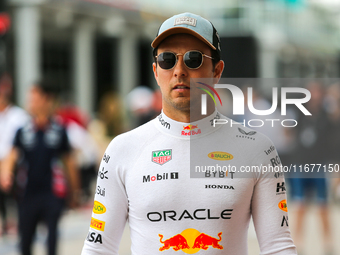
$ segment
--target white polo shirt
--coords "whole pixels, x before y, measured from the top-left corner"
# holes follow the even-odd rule
[[[4,111],[0,112],[0,160],[3,160],[7,155],[10,151],[13,146],[13,140],[18,129],[24,125],[25,123],[29,118],[27,113],[19,107],[9,105]]]

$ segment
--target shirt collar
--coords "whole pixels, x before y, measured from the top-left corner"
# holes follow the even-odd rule
[[[211,133],[215,131],[221,127],[221,124],[216,127],[213,126],[213,119],[219,119],[221,115],[215,108],[215,111],[210,115],[200,120],[191,123],[179,122],[174,120],[170,118],[162,111],[160,115],[155,119],[155,124],[158,130],[164,133],[178,138],[187,139],[193,139],[201,137]]]

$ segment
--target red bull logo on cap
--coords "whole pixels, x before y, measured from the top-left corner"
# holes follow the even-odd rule
[[[197,252],[202,249],[204,250],[208,250],[208,248],[223,249],[223,246],[218,243],[222,240],[222,231],[217,234],[218,238],[213,237],[204,233],[202,233],[195,229],[190,228],[186,229],[180,233],[163,241],[163,235],[159,234],[160,242],[164,245],[158,249],[161,251],[167,250],[173,247],[173,250],[177,251],[181,250],[185,253],[189,254],[193,254]]]

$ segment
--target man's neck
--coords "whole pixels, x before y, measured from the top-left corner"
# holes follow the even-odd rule
[[[211,106],[212,107],[208,107],[206,116],[201,114],[201,109],[193,110],[182,111],[178,110],[171,110],[164,108],[163,109],[164,114],[170,118],[176,121],[185,123],[189,123],[193,122],[198,121],[210,115],[214,112],[215,108]]]
[[[45,129],[49,122],[49,116],[45,115],[38,115],[33,117],[34,121],[34,122],[37,128],[40,129]]]

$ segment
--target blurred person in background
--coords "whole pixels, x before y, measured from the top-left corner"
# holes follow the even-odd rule
[[[243,87],[244,100],[245,106],[245,113],[237,118],[235,119],[239,122],[243,122],[243,118],[248,127],[248,121],[254,119],[263,121],[264,125],[256,127],[255,123],[251,123],[255,126],[250,127],[253,129],[263,133],[271,139],[276,149],[279,153],[280,159],[286,159],[291,150],[293,141],[293,137],[289,131],[291,128],[284,127],[277,122],[273,123],[266,121],[266,119],[270,119],[281,120],[280,110],[279,108],[273,113],[269,115],[257,115],[251,112],[248,107],[248,87],[252,87],[252,103],[253,107],[257,110],[269,110],[272,106],[272,102],[267,100],[268,99],[261,95],[261,91],[257,88],[250,84]],[[293,112],[288,109],[287,114],[285,118],[294,119],[295,116]],[[282,162],[287,164],[285,160]]]
[[[104,153],[106,148],[112,139],[116,136],[120,134],[124,131],[126,131],[125,119],[123,113],[123,105],[119,96],[115,93],[111,92],[106,92],[100,99],[99,103],[98,112],[95,119],[92,119],[88,125],[88,130],[91,135],[94,139],[99,148],[99,150],[97,154],[101,157]],[[98,165],[100,162],[101,158],[98,158]]]
[[[28,120],[28,116],[26,112],[20,108],[11,104],[12,90],[12,79],[8,74],[4,74],[0,80],[0,174],[2,170],[2,162],[9,153],[12,147],[15,134],[18,129],[23,126],[26,121]],[[6,234],[7,226],[7,221],[6,198],[6,194],[0,190],[0,211],[2,223],[2,234]]]
[[[153,110],[155,113],[155,115],[159,115],[161,113],[162,109],[162,94],[160,90],[161,89],[156,89],[153,94],[153,102],[152,106]]]
[[[260,89],[249,84],[249,85],[243,87],[242,89],[245,99],[244,98],[245,108],[245,112],[243,116],[242,115],[237,117],[235,115],[237,122],[243,122],[243,118],[247,126],[249,125],[249,121],[253,119],[258,120],[262,120],[264,124],[263,126],[256,127],[256,122],[252,123],[254,126],[250,127],[266,135],[273,143],[280,156],[280,160],[283,166],[290,165],[292,162],[293,151],[295,144],[294,128],[281,126],[277,120],[274,124],[270,122],[266,121],[266,119],[271,119],[278,120],[282,121],[282,117],[280,114],[280,107],[273,113],[269,115],[257,115],[251,112],[248,107],[248,87],[252,87],[252,104],[255,109],[260,110],[267,110],[271,108],[272,102],[268,101],[261,93]],[[288,105],[287,109],[287,113],[284,119],[296,119],[296,114]],[[289,177],[289,173],[285,173],[285,177]],[[287,182],[291,179],[287,178]]]
[[[330,126],[327,133],[328,143],[327,147],[328,151],[329,163],[333,164],[338,165],[340,164],[340,159],[339,155],[340,149],[340,84],[336,83],[331,85],[327,88],[325,100],[326,110],[330,124]],[[337,203],[340,203],[340,178],[339,173],[333,173],[332,180],[333,180],[331,189],[333,197]]]
[[[303,167],[308,165],[311,170],[313,164],[325,164],[329,162],[328,148],[328,144],[330,125],[327,115],[324,108],[324,101],[325,91],[323,85],[317,81],[312,81],[305,87],[311,92],[311,100],[304,104],[312,116],[299,115],[297,120],[299,124],[296,128],[296,144],[294,154],[296,156],[294,160],[297,168],[301,165]],[[319,209],[323,233],[323,242],[325,255],[329,255],[333,254],[331,229],[330,228],[330,221],[328,201],[328,185],[326,175],[322,168],[321,171],[306,172],[304,171],[290,174],[292,199],[295,203],[297,207],[296,223],[295,230],[295,237],[297,248],[302,252],[298,254],[303,254],[303,229],[309,202],[311,195],[315,195],[318,208]]]
[[[120,98],[117,94],[112,92],[108,92],[101,98],[99,108],[98,117],[105,125],[105,135],[110,138],[110,141],[117,135],[122,133],[125,129],[123,116],[122,109],[122,103]]]
[[[43,81],[34,85],[29,91],[27,108],[31,116],[31,120],[18,130],[15,136],[13,148],[4,162],[2,166],[1,179],[1,186],[4,191],[9,191],[13,183],[15,166],[20,161],[21,170],[26,172],[27,177],[25,183],[24,191],[18,203],[19,215],[20,250],[22,255],[30,255],[33,241],[38,223],[42,221],[45,223],[48,229],[48,255],[55,255],[57,248],[57,226],[65,204],[66,193],[62,184],[62,177],[55,175],[57,169],[65,169],[65,173],[69,186],[69,203],[72,208],[76,206],[79,187],[78,173],[75,167],[75,163],[65,128],[54,119],[54,113],[57,94],[55,88],[47,81]]]
[[[60,119],[63,124],[66,128],[67,133],[71,146],[75,153],[77,160],[77,169],[79,169],[80,176],[81,190],[82,191],[81,198],[81,203],[83,204],[87,202],[92,195],[91,188],[91,182],[95,177],[97,173],[97,163],[102,155],[98,155],[99,148],[95,141],[87,129],[89,119],[86,114],[81,111],[78,107],[70,104],[65,104],[58,108],[56,114]]]
[[[154,106],[158,107],[156,100],[157,100],[157,95],[153,91],[153,90],[148,87],[144,86],[139,86],[135,88],[128,94],[127,99],[129,109],[132,114],[134,122],[133,128],[134,128],[146,123],[157,116],[161,112],[157,112],[154,110]]]

